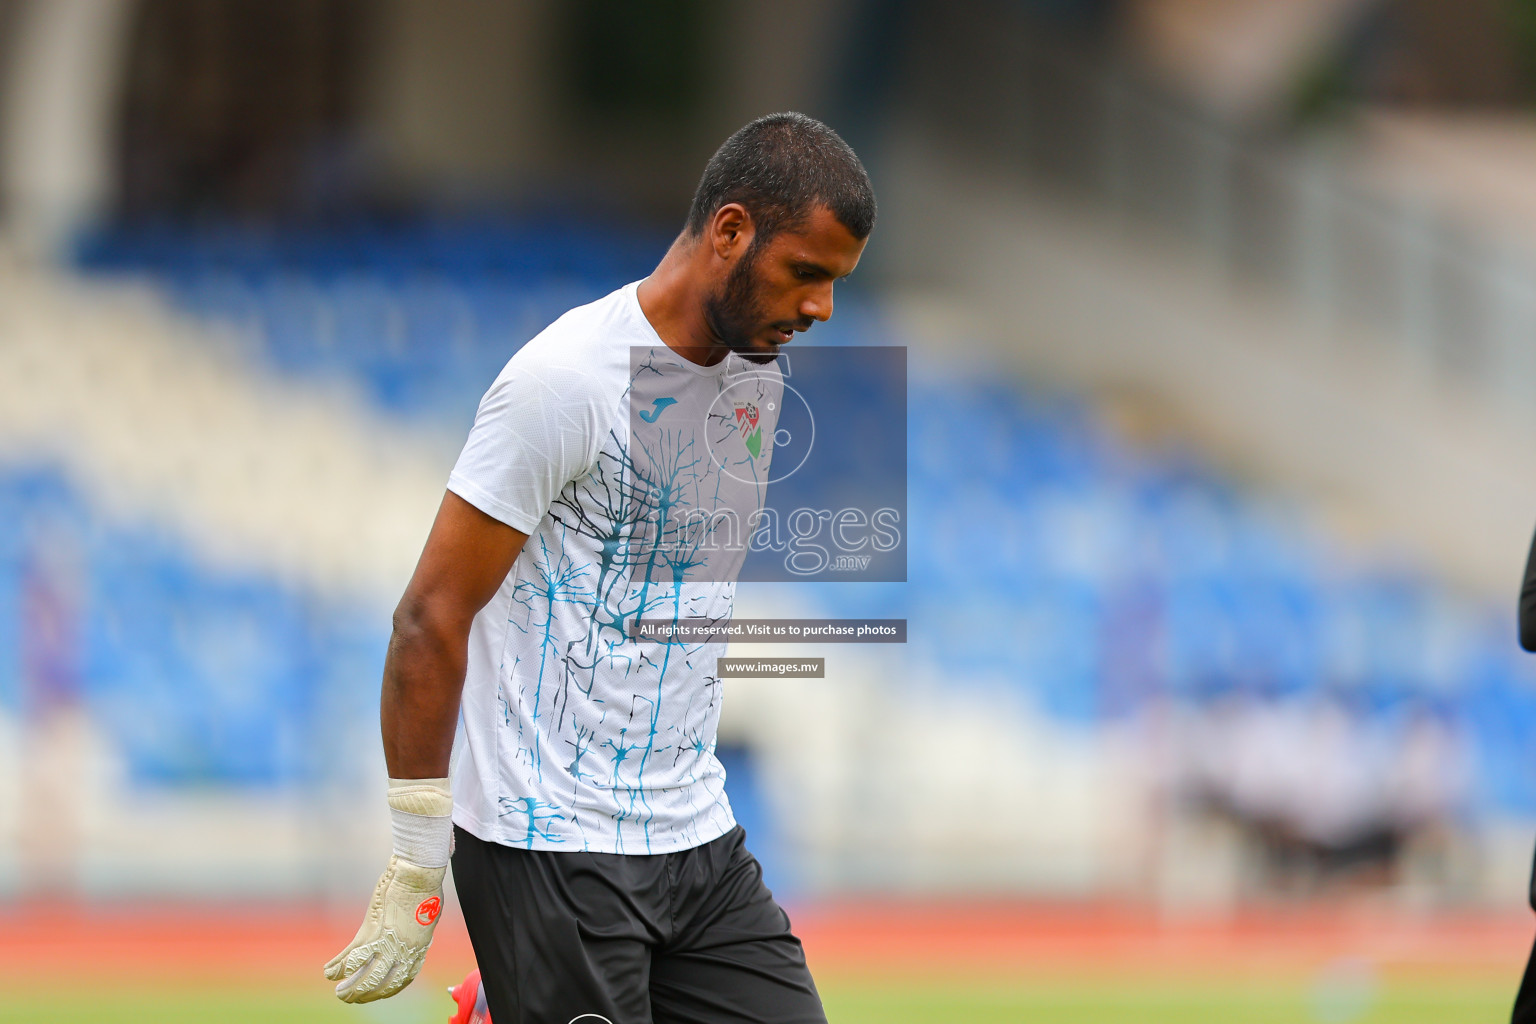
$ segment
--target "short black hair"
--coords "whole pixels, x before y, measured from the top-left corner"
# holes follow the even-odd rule
[[[697,238],[720,207],[739,202],[754,220],[754,248],[781,231],[803,222],[815,206],[826,206],[857,240],[867,238],[875,224],[876,202],[867,172],[851,147],[826,124],[799,112],[783,112],[757,118],[731,135],[710,158],[694,195],[684,233]]]

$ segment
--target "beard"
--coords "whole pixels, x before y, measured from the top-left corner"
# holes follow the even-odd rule
[[[768,326],[759,298],[759,284],[756,271],[758,258],[757,244],[755,240],[728,276],[722,288],[704,300],[703,313],[707,327],[718,340],[746,360],[760,365],[769,363],[777,358],[777,352],[754,347],[755,337]]]

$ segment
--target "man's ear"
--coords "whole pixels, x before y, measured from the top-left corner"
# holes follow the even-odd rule
[[[744,252],[751,243],[754,232],[753,222],[747,210],[740,203],[729,203],[723,205],[716,211],[709,224],[709,239],[715,255],[724,260],[730,260],[733,255]]]

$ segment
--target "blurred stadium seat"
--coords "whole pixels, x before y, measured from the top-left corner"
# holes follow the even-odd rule
[[[0,621],[27,637],[8,636],[0,672],[0,705],[31,718],[43,718],[55,707],[82,704],[113,742],[133,783],[155,786],[227,785],[264,788],[317,781],[324,764],[316,737],[335,727],[322,714],[337,703],[369,699],[382,664],[383,624],[270,579],[215,570],[162,532],[106,523],[55,470],[0,472],[0,505],[5,511],[0,553]]]

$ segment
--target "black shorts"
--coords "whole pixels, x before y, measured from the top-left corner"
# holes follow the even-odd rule
[[[789,919],[763,883],[760,865],[746,849],[741,826],[703,846],[673,853],[640,855],[525,850],[483,841],[456,826],[453,877],[479,967],[493,1024],[789,1024],[825,1024],[826,1019],[799,940],[791,932]]]

